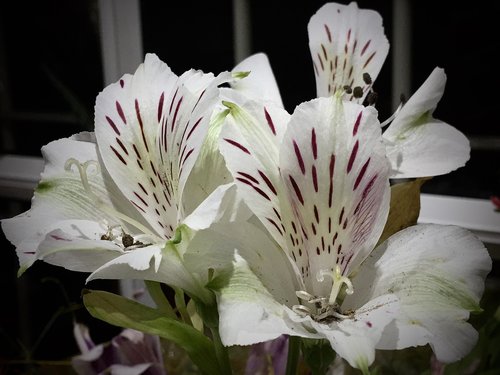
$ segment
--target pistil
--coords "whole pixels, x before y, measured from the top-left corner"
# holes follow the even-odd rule
[[[334,271],[330,270],[320,270],[316,277],[319,282],[323,282],[325,276],[331,277],[333,281],[329,299],[328,302],[330,305],[334,305],[344,283],[346,286],[346,293],[350,295],[354,292],[353,286],[351,282],[348,277],[342,275],[340,268],[337,264]]]

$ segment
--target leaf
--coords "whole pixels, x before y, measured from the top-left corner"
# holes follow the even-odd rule
[[[397,183],[391,186],[391,194],[390,209],[386,224],[378,243],[380,244],[392,235],[401,230],[417,223],[420,210],[420,192],[421,186],[430,178],[418,178],[408,182]]]
[[[334,360],[336,355],[331,346],[326,340],[306,339],[301,339],[302,346],[302,350],[303,358],[306,363],[309,367],[313,375],[318,375],[327,373],[328,368]]]
[[[217,360],[213,343],[205,336],[194,328],[177,320],[173,319],[167,317],[158,310],[146,306],[134,301],[112,293],[93,290],[95,291],[85,291],[83,297],[84,304],[92,316],[99,319],[116,326],[138,330],[150,334],[156,335],[173,342],[185,350],[191,359],[199,368],[205,374],[218,374],[222,373]]]

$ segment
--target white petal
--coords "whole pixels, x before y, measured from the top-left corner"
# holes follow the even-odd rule
[[[417,125],[410,129],[393,140],[388,140],[387,145],[387,155],[391,164],[391,178],[406,178],[435,176],[445,174],[465,165],[470,157],[470,145],[468,139],[459,131],[455,128],[438,120],[431,119],[423,124]]]
[[[308,25],[309,44],[314,66],[316,80],[317,96],[329,96],[346,85],[353,87],[359,86],[363,88],[363,97],[359,99],[353,98],[352,94],[346,97],[361,104],[372,85],[364,82],[362,73],[368,73],[374,82],[384,62],[389,50],[389,44],[384,34],[381,16],[373,10],[359,9],[356,3],[352,2],[347,6],[335,3],[328,3],[323,6],[312,16]]]
[[[249,72],[250,74],[245,78],[238,80],[231,84],[231,87],[236,90],[251,98],[265,101],[269,101],[282,108],[283,106],[279,89],[270,64],[267,55],[263,53],[258,53],[248,57],[234,67],[233,71],[234,73],[243,72]]]
[[[244,98],[242,102],[229,104],[231,112],[228,116],[221,132],[220,149],[225,159],[228,168],[231,172],[236,184],[249,208],[255,213],[280,244],[284,245],[283,230],[280,224],[280,217],[278,199],[279,178],[278,161],[279,149],[289,116],[283,109],[272,105],[248,100]]]
[[[298,302],[294,291],[304,289],[300,282],[296,271],[293,267],[293,263],[265,231],[250,223],[240,222],[226,223],[212,225],[209,230],[199,231],[190,242],[187,250],[184,254],[185,266],[197,274],[207,274],[207,269],[213,269],[215,273],[222,272],[233,266],[234,250],[238,249],[238,254],[248,265],[256,276],[273,297],[279,303],[291,306]]]
[[[98,279],[138,279],[156,281],[180,288],[205,302],[210,302],[211,298],[210,293],[205,289],[197,278],[186,268],[175,247],[172,243],[167,243],[164,250],[157,245],[148,246],[128,251],[123,255],[112,260],[96,270],[87,279],[87,281]]]
[[[287,189],[286,201],[280,199],[281,211],[291,213],[284,223],[287,233],[288,249],[293,250],[290,255],[295,259],[305,278],[312,280],[311,293],[324,296],[329,295],[332,284],[327,282],[317,283],[316,276],[320,270],[331,270],[339,266],[343,275],[347,275],[356,268],[374,247],[383,229],[388,212],[390,191],[388,177],[389,167],[386,158],[379,125],[374,108],[342,101],[337,98],[319,98],[298,106],[291,119],[281,147],[280,160],[281,177]]]
[[[474,329],[466,322],[470,311],[479,311],[478,304],[484,288],[484,280],[491,267],[491,260],[484,246],[476,237],[466,230],[458,227],[434,225],[418,225],[404,230],[391,237],[374,251],[362,266],[358,274],[353,280],[355,293],[345,299],[345,306],[357,305],[362,302],[387,293],[393,293],[400,298],[401,310],[395,321],[384,334],[377,348],[388,349],[397,349],[430,343],[439,361],[448,362],[455,361],[461,358],[471,350],[477,339]]]
[[[374,362],[375,354],[375,347],[388,324],[393,320],[399,309],[399,301],[394,295],[388,294],[376,298],[357,310],[353,318],[343,320],[338,323],[334,323],[329,326],[315,322],[313,322],[313,326],[317,331],[326,336],[336,353],[349,362],[350,365],[356,368],[366,368]]]
[[[133,76],[125,75],[118,82],[107,87],[98,97],[96,103],[96,135],[102,159],[113,180],[121,190],[158,234],[170,239],[183,214],[180,210],[183,186],[199,153],[200,147],[206,134],[218,93],[217,85],[230,76],[229,72],[217,79],[214,75],[191,70],[178,77],[154,55],[149,54]]]
[[[54,223],[55,230],[49,232],[38,247],[36,257],[50,264],[61,266],[70,270],[84,272],[91,272],[102,266],[102,265],[123,254],[123,249],[113,242],[101,240],[100,237],[105,234],[107,229],[102,225],[95,222],[84,220],[67,220],[60,222]]]
[[[237,221],[241,218],[246,219],[250,216],[248,208],[237,193],[235,185],[233,183],[220,186],[204,201],[198,206],[196,210],[182,222],[194,230],[206,229],[215,222],[226,221]]]
[[[2,228],[7,238],[16,246],[16,250],[20,263],[20,272],[29,267],[35,260],[36,249],[48,231],[55,229],[53,224],[59,221],[67,219],[86,219],[96,221],[106,220],[111,225],[120,223],[101,210],[100,203],[87,193],[83,186],[79,172],[73,167],[69,171],[66,167],[66,161],[72,158],[81,163],[92,161],[97,163],[97,153],[95,143],[70,139],[61,139],[50,143],[42,148],[45,165],[39,185],[35,190],[30,210],[13,218],[2,220]],[[98,171],[92,166],[87,175],[92,192],[102,204],[113,206],[111,195],[105,182],[104,171]],[[119,197],[119,194],[111,194],[115,197]],[[75,138],[82,139],[83,135]]]
[[[391,163],[392,171],[391,178],[407,178],[442,175],[464,166],[469,159],[470,147],[468,139],[457,129],[432,117],[434,111],[443,94],[446,80],[445,72],[437,67],[424,83],[402,108],[383,135],[387,145],[387,153]]]
[[[189,175],[184,187],[182,204],[185,215],[189,215],[218,187],[233,181],[232,176],[227,168],[223,157],[219,150],[218,143],[220,134],[225,117],[229,111],[225,108],[216,109],[211,120],[207,135],[201,147],[200,153]],[[221,103],[220,107],[223,107]]]
[[[273,339],[283,334],[298,334],[288,326],[284,319],[284,305],[277,302],[251,270],[245,260],[236,252],[234,257],[233,268],[229,279],[229,283],[217,291],[219,314],[219,328],[222,341],[224,345],[248,345]]]

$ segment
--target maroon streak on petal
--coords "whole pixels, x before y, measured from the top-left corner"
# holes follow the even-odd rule
[[[254,183],[259,184],[259,181],[249,174],[248,174],[244,172],[238,171],[237,173],[246,178]]]
[[[144,205],[144,206],[148,207],[148,205],[146,201],[136,192],[135,191],[133,192],[136,197],[140,199],[140,200]]]
[[[114,131],[118,136],[120,135],[120,131],[118,129],[116,125],[110,117],[106,116],[105,117],[108,123]]]
[[[361,52],[360,56],[364,56],[363,55],[366,51],[370,44],[371,40],[368,40],[364,46],[363,47],[361,51]]]
[[[188,134],[186,140],[190,140],[188,139],[190,138],[192,134],[198,126],[201,121],[203,118],[204,117],[200,117],[195,123]]]
[[[174,104],[178,91],[179,87],[177,87],[173,97],[170,104],[169,109],[169,113],[170,115],[173,107],[173,105]]]
[[[295,154],[296,155],[299,166],[302,173],[303,174],[305,174],[305,166],[304,161],[299,148],[295,140],[294,139],[293,143]]]
[[[71,239],[69,239],[56,235],[51,234],[50,237],[56,240],[60,241],[64,241],[71,242]]]
[[[359,146],[359,141],[357,140],[353,148],[348,162],[347,169],[347,173],[349,173],[351,171],[354,161],[356,157]]]
[[[266,217],[266,218],[277,230],[280,234],[281,235],[283,235],[283,233],[281,229],[279,227],[274,220],[271,219]]]
[[[313,156],[316,161],[317,158],[317,144],[316,137],[315,128],[312,128],[311,137],[311,145]]]
[[[360,112],[355,122],[353,129],[353,136],[355,136],[356,135],[361,121],[362,113],[363,112]]]
[[[270,180],[267,176],[266,174],[259,170],[259,174],[268,187],[272,192],[275,195],[277,195],[277,192],[274,186]]]
[[[177,103],[176,108],[175,110],[173,119],[171,125],[171,131],[173,132],[176,122],[179,110],[183,100],[183,97],[181,97]]]
[[[276,132],[275,127],[273,121],[266,108],[264,106],[265,117],[268,124],[273,134],[276,135]]]
[[[138,99],[135,99],[135,104],[136,116],[139,123],[140,128],[143,141],[144,144],[147,151],[148,153],[149,151],[149,149],[147,141],[145,135],[144,131],[144,127],[140,111]]]
[[[341,224],[345,210],[345,206],[344,208],[343,206],[339,217],[338,223],[339,221],[339,225]]]
[[[116,106],[117,112],[119,115],[124,124],[127,124],[125,116],[122,108],[119,102],[117,101],[115,102]]]
[[[110,147],[114,153],[118,158],[124,165],[127,165],[127,163],[125,159],[123,157],[114,147],[110,145]]]
[[[363,64],[363,69],[366,68],[366,67],[370,62],[376,53],[377,52],[373,52],[366,61],[364,65]]]
[[[353,188],[353,191],[356,190],[360,183],[366,171],[370,161],[370,159],[369,157],[367,161],[366,161],[357,177]]]
[[[244,152],[250,155],[251,154],[249,150],[239,143],[233,140],[227,138],[223,138],[225,141],[238,148]]]
[[[324,24],[324,26],[327,36],[328,40],[331,44],[332,41],[332,38],[330,30],[328,26],[329,25]]]
[[[158,117],[158,122],[160,122],[163,110],[164,98],[164,92],[162,92],[162,93],[159,100],[158,107],[158,114],[157,119]]]
[[[236,177],[236,181],[237,180],[246,184],[250,186],[259,194],[267,200],[270,201],[272,200],[269,197],[263,190],[256,186],[252,184],[252,182],[240,177]]]
[[[149,194],[142,184],[139,182],[138,183],[138,184],[142,191],[147,195],[149,195]]]
[[[115,138],[116,141],[120,147],[125,153],[128,157],[129,154],[126,148],[119,138]]]
[[[321,66],[321,70],[324,71],[324,64],[321,57],[319,53],[318,52],[317,56]]]
[[[293,188],[298,199],[303,206],[304,204],[304,202],[303,197],[301,191],[293,177],[290,175],[288,176]]]
[[[315,165],[313,165],[312,168],[312,176],[313,184],[315,192],[318,192],[318,186],[317,173]]]
[[[328,57],[326,49],[324,45],[322,43],[321,46],[323,54],[325,60],[328,60]]]

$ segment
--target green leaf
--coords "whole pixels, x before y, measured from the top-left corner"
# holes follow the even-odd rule
[[[97,318],[116,326],[133,329],[150,334],[156,335],[173,342],[185,350],[188,355],[204,374],[222,374],[216,355],[213,343],[204,335],[191,326],[174,319],[168,318],[158,310],[148,307],[137,302],[109,292],[95,291],[86,291],[82,298],[87,309],[93,317]]]
[[[327,371],[332,362],[334,361],[336,354],[329,343],[325,340],[307,339],[302,339],[302,352],[304,360],[311,370],[313,375],[321,375],[327,373]]]
[[[417,223],[420,211],[420,192],[421,186],[430,178],[417,178],[417,179],[407,182],[398,183],[391,186],[391,191],[390,210],[384,230],[379,240],[379,244],[384,241],[392,235],[401,230]]]

